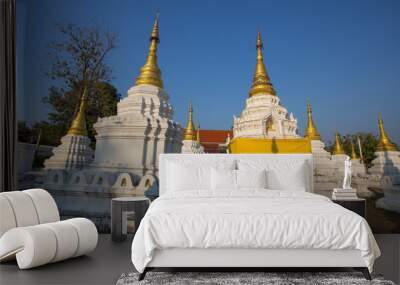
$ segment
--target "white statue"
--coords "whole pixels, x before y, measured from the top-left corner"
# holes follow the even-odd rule
[[[343,189],[352,189],[351,186],[352,167],[352,163],[349,156],[348,156],[344,162],[344,176],[343,185]]]

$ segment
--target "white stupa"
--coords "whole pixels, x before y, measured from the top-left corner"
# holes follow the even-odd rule
[[[73,121],[67,135],[61,138],[61,144],[53,149],[53,155],[48,159],[44,163],[46,170],[55,169],[63,169],[67,170],[74,169],[81,169],[93,161],[93,151],[90,147],[90,140],[87,134],[86,122],[85,117],[86,104],[88,93],[87,87],[85,87],[81,97],[79,109],[76,116]]]
[[[197,133],[194,126],[193,119],[193,108],[191,102],[189,105],[189,109],[188,120],[184,135],[184,138],[182,142],[182,153],[195,153],[200,154],[204,153],[204,148],[200,143],[200,131],[199,133],[200,126],[198,126]]]
[[[330,191],[334,188],[339,187],[342,177],[342,171],[339,170],[343,168],[341,162],[344,161],[345,157],[342,158],[343,152],[340,141],[336,135],[335,156],[332,156],[329,152],[325,150],[325,145],[321,139],[321,137],[314,123],[311,104],[307,102],[307,128],[306,126],[304,137],[310,139],[311,143],[311,149],[313,157],[314,179],[314,191],[317,192]]]
[[[158,20],[156,18],[150,38],[150,48],[146,63],[142,68],[134,86],[128,90],[128,96],[119,102],[117,108],[117,115],[99,119],[94,126],[97,133],[96,140],[95,160],[91,167],[107,171],[114,170],[118,171],[125,170],[133,173],[138,176],[149,174],[158,175],[158,158],[160,153],[177,153],[181,151],[182,127],[172,119],[173,109],[169,101],[169,97],[164,89],[160,70],[157,63],[157,47],[159,40]]]
[[[262,50],[263,46],[260,33],[257,34],[257,62],[252,85],[244,108],[238,118],[234,116],[233,127],[233,133],[234,139],[241,138],[273,138],[278,139],[295,138],[299,138],[297,131],[297,122],[292,113],[289,114],[287,110],[282,104],[274,89],[264,64]]]
[[[384,197],[377,200],[375,206],[400,213],[400,153],[395,144],[392,143],[384,128],[383,120],[379,114],[378,121],[380,140],[375,153],[376,157],[372,162],[373,166],[369,170],[373,178],[375,176],[381,177],[380,183],[384,193]]]
[[[378,120],[379,134],[380,139],[375,153],[376,157],[372,162],[373,166],[370,168],[369,172],[372,174],[378,174],[391,177],[394,183],[400,185],[400,153],[395,145],[391,141],[384,128],[384,124],[382,119],[379,114]]]

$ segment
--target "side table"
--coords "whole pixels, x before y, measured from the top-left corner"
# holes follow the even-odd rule
[[[135,233],[140,223],[140,222],[144,216],[150,204],[150,199],[143,197],[125,197],[113,198],[111,201],[111,233],[113,241],[122,241],[126,239],[127,235],[127,214],[134,211],[135,221]]]
[[[347,199],[349,200],[343,199],[344,200],[337,199],[333,199],[332,201],[337,204],[341,205],[341,206],[358,214],[364,218],[366,218],[366,200],[362,198],[356,198],[352,199]]]

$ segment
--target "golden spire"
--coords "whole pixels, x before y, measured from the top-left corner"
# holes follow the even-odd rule
[[[147,84],[156,86],[163,89],[163,83],[161,77],[161,72],[158,66],[157,61],[157,45],[159,41],[158,14],[154,23],[153,28],[150,39],[150,45],[149,52],[146,63],[141,69],[140,74],[136,80],[135,85]]]
[[[311,106],[309,102],[307,102],[307,118],[308,116],[307,127],[305,133],[305,137],[310,139],[311,140],[320,140],[321,138],[319,133],[314,125],[312,114],[312,110]]]
[[[257,62],[255,72],[253,77],[253,81],[249,94],[250,97],[255,95],[262,94],[267,94],[276,95],[276,93],[271,82],[268,74],[264,65],[263,60],[262,50],[263,46],[260,32],[258,32],[256,48],[257,48]]]
[[[335,138],[335,144],[333,152],[334,155],[342,154],[346,154],[345,153],[342,146],[340,137],[339,133],[336,133]]]
[[[87,96],[88,90],[86,86],[84,88],[83,94],[81,97],[80,102],[80,106],[78,112],[76,116],[72,122],[70,129],[69,129],[67,134],[70,135],[74,135],[87,136],[86,122],[85,117],[86,106]]]
[[[189,105],[189,113],[187,125],[185,131],[184,140],[196,140],[195,127],[194,129],[193,118],[193,110],[191,102]]]
[[[378,124],[379,128],[380,138],[377,148],[377,151],[397,151],[397,147],[391,142],[384,128],[384,126],[382,118],[380,114],[378,116]]]
[[[355,151],[354,143],[352,141],[351,144],[351,158],[352,160],[356,160],[357,159],[357,155]]]
[[[196,135],[196,139],[199,144],[200,142],[200,124],[198,124]]]

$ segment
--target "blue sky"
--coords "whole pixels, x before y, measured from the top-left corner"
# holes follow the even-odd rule
[[[31,122],[46,119],[48,108],[41,101],[52,82],[44,75],[49,64],[45,49],[49,42],[58,38],[55,23],[71,23],[83,26],[97,26],[104,30],[118,33],[118,47],[110,53],[107,62],[112,69],[112,83],[124,97],[134,82],[140,68],[144,63],[148,48],[148,38],[156,11],[160,11],[160,29],[159,62],[165,87],[175,110],[175,121],[186,124],[187,103],[192,100],[196,119],[205,129],[226,129],[231,127],[233,114],[239,115],[247,98],[255,65],[255,44],[257,29],[261,31],[264,42],[264,59],[272,81],[284,106],[298,118],[299,132],[303,133],[306,123],[306,102],[308,98],[312,103],[316,125],[325,141],[332,140],[334,132],[338,131],[343,134],[365,131],[377,133],[377,113],[382,112],[386,129],[393,141],[400,144],[400,16],[400,1],[392,0],[343,0],[329,1],[307,0],[259,1],[208,1],[62,0],[17,0],[17,58],[19,118]]]

